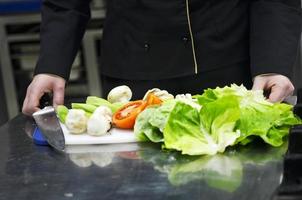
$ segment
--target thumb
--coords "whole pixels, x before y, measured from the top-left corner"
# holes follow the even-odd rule
[[[53,106],[56,107],[58,105],[63,105],[64,103],[64,96],[65,88],[65,84],[56,84],[53,89]]]
[[[260,77],[255,77],[253,85],[252,90],[264,90],[266,86],[266,81]]]

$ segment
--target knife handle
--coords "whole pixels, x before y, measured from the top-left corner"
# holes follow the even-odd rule
[[[53,97],[52,93],[47,92],[49,93],[44,93],[44,94],[40,99],[40,106],[39,106],[42,110],[44,107],[51,106],[53,102],[52,103]]]
[[[45,146],[49,145],[46,139],[43,135],[38,127],[36,127],[33,134],[33,142],[37,145]]]

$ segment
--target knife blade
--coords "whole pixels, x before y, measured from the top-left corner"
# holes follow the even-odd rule
[[[54,107],[50,106],[48,106],[34,113],[33,116],[38,127],[39,128],[49,144],[57,150],[62,151],[64,151],[65,147],[65,140],[62,128],[61,127],[59,120],[57,117]]]

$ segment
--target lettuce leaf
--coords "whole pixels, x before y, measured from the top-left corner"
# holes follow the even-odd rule
[[[257,91],[248,90],[243,86],[238,86],[232,83],[231,87],[227,86],[223,88],[208,89],[201,95],[196,95],[195,97],[201,105],[206,105],[228,96],[236,98],[239,103],[240,111],[240,117],[235,128],[240,130],[240,136],[236,142],[245,145],[253,141],[257,137],[262,138],[264,142],[276,147],[282,145],[286,136],[287,136],[291,126],[301,123],[301,120],[293,114],[291,105],[280,103],[276,103],[274,104],[267,101],[264,96],[262,90],[255,90]]]
[[[164,136],[164,147],[168,149],[174,149],[180,151],[184,154],[194,155],[201,154],[210,154],[212,155],[216,153],[214,149],[209,146],[209,140],[206,136],[201,133],[200,129],[200,125],[199,112],[195,109],[191,107],[191,106],[179,101],[176,104],[170,114],[163,132]]]
[[[248,108],[248,107],[241,109],[241,116],[237,128],[241,130],[242,135],[238,138],[237,142],[241,143],[241,141],[245,141],[245,142],[241,144],[246,144],[246,139],[252,136],[258,136],[264,140],[267,143],[273,146],[280,146],[284,143],[284,139],[288,134],[289,130],[292,125],[299,124],[300,120],[294,116],[291,105],[283,104],[278,103],[268,107],[266,107],[264,111],[253,108]]]
[[[180,150],[183,154],[194,155],[199,155],[204,154],[213,155],[219,152],[224,152],[225,148],[230,145],[233,145],[236,140],[240,135],[239,131],[234,131],[235,125],[240,116],[240,110],[235,98],[231,97],[226,97],[206,105],[199,111],[182,102],[177,102],[170,114],[164,129],[164,148]]]
[[[158,127],[154,126],[149,122],[154,114],[154,113],[156,109],[155,107],[151,107],[146,109],[137,117],[134,128],[134,132],[136,137],[139,141],[151,141],[155,143],[162,142],[163,142],[163,134]]]
[[[243,86],[238,86],[233,84],[229,87],[210,89],[205,90],[203,94],[194,96],[201,108],[194,106],[189,102],[178,99],[168,101],[159,106],[148,108],[139,115],[135,123],[134,131],[138,139],[142,141],[151,141],[157,143],[162,143],[164,148],[180,151],[182,154],[195,155],[213,155],[217,153],[224,152],[227,147],[237,144],[245,145],[251,142],[256,138],[260,138],[269,145],[276,147],[283,144],[291,126],[301,123],[301,119],[295,116],[292,110],[293,106],[282,103],[271,103],[266,100],[261,90],[256,91],[248,90]]]
[[[149,107],[139,114],[136,120],[134,127],[134,132],[136,136],[136,138],[140,141],[151,141],[155,143],[162,142],[164,141],[163,134],[163,130],[166,124],[166,122],[171,111],[174,107],[177,101],[171,100],[168,101],[166,101],[160,106],[153,106]]]

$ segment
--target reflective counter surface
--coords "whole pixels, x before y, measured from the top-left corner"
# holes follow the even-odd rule
[[[283,158],[287,148],[286,144],[280,148],[269,147],[263,143],[258,143],[245,147],[230,149],[225,153],[214,156],[184,156],[176,152],[163,151],[160,146],[148,143],[141,143],[106,145],[74,146],[68,147],[65,153],[60,153],[47,146],[35,146],[30,137],[35,125],[32,119],[20,115],[0,128],[0,199],[19,199],[42,199],[46,200],[77,199],[82,200],[109,199],[148,199],[157,200],[171,199],[175,200],[183,199],[240,200],[269,200],[282,180]]]

